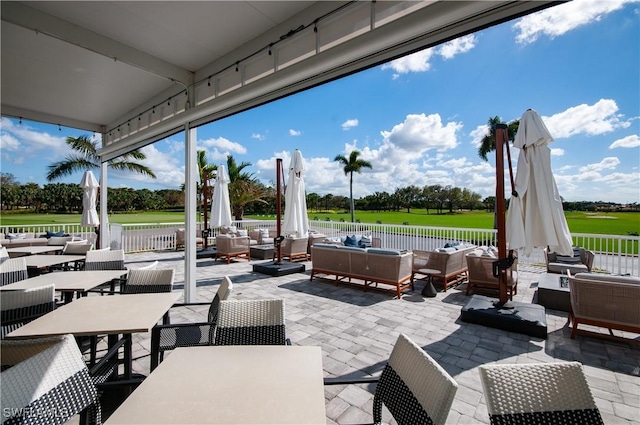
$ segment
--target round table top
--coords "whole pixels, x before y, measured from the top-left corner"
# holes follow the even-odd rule
[[[428,275],[435,274],[439,274],[442,272],[439,270],[427,268],[420,268],[422,269],[418,269],[418,271],[419,273]]]

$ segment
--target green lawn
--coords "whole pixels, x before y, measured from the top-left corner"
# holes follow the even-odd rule
[[[427,226],[489,229],[493,227],[493,214],[485,211],[478,211],[449,214],[436,214],[432,209],[428,215],[424,209],[414,209],[411,213],[401,212],[383,212],[379,213],[364,211],[356,211],[356,219],[364,223],[403,224]],[[628,235],[632,233],[640,234],[640,213],[599,213],[567,212],[566,216],[571,233],[586,233],[620,235]],[[7,226],[25,226],[35,224],[74,224],[80,222],[80,214],[0,214],[0,225]],[[124,224],[151,223],[184,222],[184,216],[183,212],[145,212],[141,213],[113,214],[109,215],[109,222]],[[311,221],[317,220],[324,221],[328,218],[333,221],[350,220],[348,212],[341,211],[336,213],[317,213],[310,210],[308,216]],[[275,216],[246,216],[246,218],[274,220]]]

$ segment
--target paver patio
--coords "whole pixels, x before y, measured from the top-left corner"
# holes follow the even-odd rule
[[[629,344],[582,336],[570,340],[564,312],[547,310],[548,336],[546,340],[462,322],[459,318],[461,309],[466,302],[465,285],[437,294],[436,298],[424,298],[421,294],[424,281],[416,281],[416,291],[407,293],[399,301],[390,294],[337,285],[331,281],[319,279],[309,280],[311,262],[306,263],[307,273],[275,277],[252,272],[252,265],[258,261],[240,261],[229,264],[205,258],[197,260],[197,301],[211,301],[216,291],[221,277],[228,275],[235,284],[231,299],[285,298],[287,336],[297,345],[316,345],[322,347],[325,376],[350,376],[376,375],[381,372],[399,333],[405,333],[441,364],[460,385],[447,422],[451,424],[489,423],[477,366],[493,362],[510,363],[575,361],[583,363],[588,382],[605,422],[609,424],[640,424],[640,344]],[[366,385],[325,387],[327,423],[345,424],[372,421],[373,388]],[[160,268],[176,268],[176,290],[180,291],[184,282],[184,252],[162,251],[126,255],[127,268],[139,268],[158,259]],[[516,301],[533,302],[538,277],[543,270],[530,267],[520,271]],[[134,370],[148,375],[150,334],[136,334],[134,338]],[[193,309],[172,309],[171,323],[205,320],[207,306]],[[639,339],[638,335],[626,333],[625,337]]]

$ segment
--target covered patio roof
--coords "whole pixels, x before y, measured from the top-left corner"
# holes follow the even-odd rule
[[[2,2],[2,92],[1,107],[2,115],[56,124],[103,133],[103,158],[107,159],[181,130],[186,121],[193,127],[442,42],[553,5],[551,1],[384,1],[380,2],[308,1],[194,1],[180,2],[154,1],[26,1],[22,2]]]

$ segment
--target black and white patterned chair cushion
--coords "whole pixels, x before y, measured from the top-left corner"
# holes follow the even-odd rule
[[[247,300],[221,301],[217,323],[215,341],[215,345],[283,345],[287,343],[285,329],[284,300]]]
[[[497,364],[481,366],[479,370],[490,420],[492,424],[598,424],[603,424],[602,418],[593,398],[580,362],[563,362],[561,363],[512,364]]]
[[[70,335],[26,340],[5,340],[0,342],[3,369],[0,380],[1,390],[1,410],[6,424],[59,424],[84,411],[88,414],[88,423],[101,424],[101,413],[97,390],[90,377],[74,338]]]

